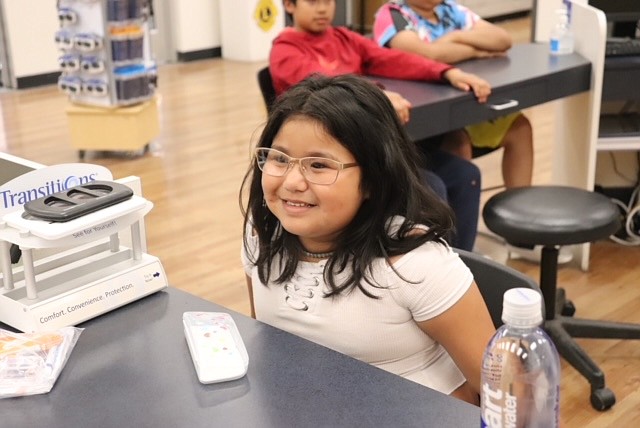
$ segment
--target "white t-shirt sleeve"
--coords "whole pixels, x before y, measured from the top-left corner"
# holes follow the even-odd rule
[[[394,284],[390,284],[392,294],[399,304],[410,311],[415,321],[420,322],[436,317],[450,308],[466,293],[473,281],[472,273],[455,252],[450,247],[434,242],[429,242],[403,256],[394,265],[397,271],[411,283],[398,278]]]

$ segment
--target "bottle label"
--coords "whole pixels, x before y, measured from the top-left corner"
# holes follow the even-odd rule
[[[485,351],[482,368],[481,401],[481,427],[502,428],[516,427],[539,428],[550,428],[558,426],[558,397],[559,389],[554,380],[555,376],[550,379],[544,367],[554,360],[541,352],[548,344],[544,338],[538,338],[532,343],[527,339],[504,337],[492,342],[491,347]]]
[[[516,427],[517,418],[518,402],[517,396],[513,395],[508,392],[497,389],[493,390],[487,382],[482,385],[481,398],[483,405],[481,419],[481,428],[496,427]]]
[[[518,413],[518,397],[512,392],[513,386],[512,381],[517,379],[515,373],[519,372],[520,358],[513,358],[509,355],[512,346],[505,346],[500,349],[495,349],[488,351],[483,362],[483,380],[481,394],[481,427],[515,427]],[[510,345],[517,343],[503,339],[503,343]]]
[[[553,53],[558,53],[560,50],[560,43],[559,39],[553,39],[553,37],[550,41],[550,51]]]

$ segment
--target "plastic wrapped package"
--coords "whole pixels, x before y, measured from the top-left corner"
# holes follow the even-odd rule
[[[0,398],[40,394],[49,392],[55,383],[77,341],[79,336],[83,329],[74,327],[65,327],[55,331],[36,333],[14,333],[0,328]]]

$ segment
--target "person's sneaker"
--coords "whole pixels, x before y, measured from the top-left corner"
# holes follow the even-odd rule
[[[507,242],[508,258],[519,259],[525,260],[537,263],[541,262],[542,246],[538,245],[533,248],[516,246],[508,243]],[[570,262],[573,258],[573,254],[569,247],[561,247],[558,256],[558,264],[564,264]]]

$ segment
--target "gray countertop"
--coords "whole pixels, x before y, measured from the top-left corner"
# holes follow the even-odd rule
[[[3,428],[150,427],[409,427],[429,426],[474,427],[480,424],[480,412],[477,408],[407,380],[176,289],[169,288],[82,324],[85,329],[52,391],[47,394],[0,400],[0,424]],[[182,313],[186,311],[219,311],[231,313],[243,338],[250,358],[247,376],[238,380],[217,384],[203,385],[198,382],[182,329]]]

